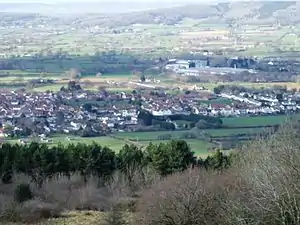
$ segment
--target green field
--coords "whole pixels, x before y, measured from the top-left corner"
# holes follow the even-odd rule
[[[106,136],[100,137],[84,138],[75,136],[71,136],[62,135],[58,136],[54,136],[50,139],[53,140],[47,145],[54,146],[52,145],[63,144],[69,144],[73,143],[74,144],[78,143],[91,144],[95,142],[103,146],[106,146],[117,152],[127,143],[128,144],[134,144],[138,146],[143,147],[147,146],[150,142],[154,144],[158,144],[166,141],[161,140],[147,141],[132,141],[120,140],[110,137]],[[204,141],[198,140],[185,140],[190,146],[192,150],[193,151],[194,151],[196,155],[204,157],[207,156],[208,152],[207,149],[212,146],[211,145],[210,143]],[[18,140],[8,140],[8,142],[13,143],[18,143]],[[33,141],[36,139],[30,139],[27,141]],[[69,141],[67,137],[71,138],[70,139]]]
[[[241,117],[235,118],[237,117],[229,118],[223,118],[223,125],[228,126],[257,126],[274,125],[281,124],[287,121],[289,117],[288,117],[285,115],[277,115],[275,116],[266,116],[246,117]],[[299,115],[296,116],[296,115],[292,117],[298,117]]]
[[[106,146],[110,148],[115,151],[119,151],[121,148],[125,143],[124,141],[115,139],[110,137],[105,136],[101,137],[84,138],[77,136],[57,135],[53,136],[51,138],[52,141],[47,144],[51,145],[64,144],[68,144],[75,143],[73,144],[80,143],[87,144],[91,144],[94,142],[95,142],[101,145]],[[9,140],[9,142],[13,143],[17,143],[19,141],[17,140]],[[35,139],[30,139],[27,141],[35,141]],[[69,140],[68,141],[68,136],[71,139]]]
[[[144,140],[149,140],[149,141],[153,140],[157,140],[159,136],[169,134],[171,134],[173,138],[178,139],[180,138],[183,133],[186,133],[190,131],[186,130],[183,130],[185,131],[167,131],[139,132],[132,132],[126,133],[128,132],[114,134],[116,137],[120,137],[126,139],[137,140],[135,141]],[[238,128],[234,129],[206,129],[201,131],[211,136],[224,136],[235,135],[243,133],[257,133],[261,132],[265,129],[263,128],[250,128],[252,129],[246,128]]]
[[[159,137],[163,135],[170,134],[172,135],[172,139],[182,139],[182,134],[189,132],[189,130],[181,130],[179,131],[164,131],[142,132],[122,132],[114,133],[113,136],[108,136],[85,138],[75,136],[59,135],[55,135],[51,137],[52,141],[47,144],[51,145],[77,143],[81,143],[90,144],[95,142],[101,145],[106,146],[112,149],[117,152],[121,149],[124,144],[134,144],[138,146],[143,147],[147,146],[151,142],[157,144],[168,141],[169,140],[159,140]],[[205,129],[198,132],[214,137],[230,136],[234,135],[245,134],[257,134],[261,133],[267,129],[263,128],[238,128],[244,126],[259,126],[274,125],[278,124],[283,123],[287,120],[287,116],[281,115],[283,116],[264,116],[252,117],[230,118],[223,118],[224,125],[233,127],[237,125],[237,128],[230,129],[226,128],[222,129]],[[214,146],[209,142],[204,140],[190,139],[183,139],[189,144],[191,148],[198,156],[202,156],[204,157],[209,154],[208,149]],[[17,140],[9,140],[9,142],[17,142]],[[28,141],[32,141],[35,139],[31,139]]]

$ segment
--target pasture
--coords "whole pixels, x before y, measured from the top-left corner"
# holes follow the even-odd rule
[[[162,131],[140,132],[125,132],[123,133],[121,132],[114,134],[116,137],[133,140],[134,141],[140,141],[144,140],[149,141],[158,140],[160,136],[166,135],[168,134],[172,135],[173,140],[174,139],[181,139],[181,138],[184,133],[190,132],[192,131],[184,130],[178,131],[174,130],[176,131]],[[199,133],[203,133],[213,137],[220,136],[226,136],[242,134],[250,134],[262,132],[265,128],[242,128],[228,129],[224,128],[226,129],[206,129],[199,131]],[[239,120],[237,123],[239,124]]]
[[[152,140],[134,141],[130,141],[127,139],[121,140],[117,139],[107,136],[86,138],[75,136],[60,135],[56,135],[50,138],[51,141],[46,144],[53,146],[60,144],[66,145],[69,144],[75,144],[80,143],[87,144],[91,144],[94,142],[100,145],[108,147],[117,152],[126,144],[133,144],[138,146],[144,148],[151,143],[158,144],[168,140],[158,140],[153,138]],[[205,157],[209,154],[208,149],[212,145],[208,142],[199,140],[193,140],[187,139],[185,140],[190,146],[192,151],[194,151],[196,155],[201,157]],[[7,142],[12,143],[18,143],[18,140],[7,140]],[[26,139],[27,142],[34,141],[40,141],[37,139]],[[134,138],[134,134],[133,135]]]
[[[54,135],[50,137],[50,140],[47,144],[52,146],[60,144],[74,144],[78,143],[91,144],[94,142],[104,146],[106,146],[117,152],[126,144],[133,144],[138,146],[144,148],[150,143],[157,144],[169,141],[165,139],[166,135],[170,134],[172,139],[178,139],[185,140],[189,145],[192,151],[194,151],[197,156],[201,157],[205,157],[212,153],[208,150],[217,146],[205,139],[187,139],[184,134],[191,132],[196,132],[196,134],[203,135],[207,137],[219,137],[243,135],[258,135],[267,130],[263,127],[258,127],[250,128],[253,126],[262,126],[282,124],[287,121],[287,117],[283,115],[276,116],[262,116],[252,117],[230,118],[223,118],[223,125],[231,128],[206,129],[195,131],[184,130],[166,131],[136,132],[118,132],[108,136],[94,137],[86,138],[64,134],[62,135]],[[15,140],[7,140],[8,142],[15,143],[19,141],[14,139]],[[27,139],[27,141],[40,141],[37,139]],[[294,117],[299,117],[299,115],[295,115]],[[242,128],[245,127],[251,127],[249,128]]]
[[[287,121],[288,121],[289,117],[285,115],[274,115],[276,116],[271,115],[269,116],[263,116],[247,117],[243,117],[223,118],[223,125],[228,126],[234,126],[238,127],[247,126],[262,126],[273,125],[282,124]],[[295,115],[294,117],[299,117],[299,115]]]
[[[22,49],[15,48],[8,51],[2,46],[2,50],[8,55],[21,55],[25,52],[30,52],[34,54],[49,48],[51,46],[52,52],[67,52],[72,55],[92,55],[97,52],[106,52],[110,51],[123,52],[141,56],[141,55],[149,57],[167,55],[171,53],[179,54],[195,50],[204,49],[215,51],[235,52],[233,54],[239,54],[266,55],[278,52],[278,48],[283,49],[292,49],[296,51],[300,49],[297,35],[288,35],[281,39],[287,32],[289,27],[285,26],[274,28],[273,24],[266,22],[265,26],[261,26],[260,24],[247,26],[247,24],[237,25],[236,29],[229,28],[227,24],[201,20],[185,18],[177,24],[148,24],[130,25],[118,27],[117,25],[113,27],[119,33],[114,33],[109,28],[100,34],[90,33],[83,27],[68,31],[58,35],[55,33],[41,36],[37,35],[46,31],[33,28],[29,29],[28,37],[36,40],[34,44],[25,42]],[[23,35],[24,31],[15,29],[14,36],[8,35],[6,40],[13,40],[8,45],[13,45],[13,41]],[[56,27],[49,27],[54,30],[59,29]],[[243,49],[243,53],[238,51]],[[0,34],[6,34],[2,32]]]

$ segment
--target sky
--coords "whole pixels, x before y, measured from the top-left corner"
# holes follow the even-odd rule
[[[31,2],[38,3],[48,3],[46,4],[52,3],[75,2],[94,2],[101,3],[103,0],[0,0],[0,3],[11,3],[15,2],[20,3],[29,3],[27,2],[33,3]],[[151,2],[151,3],[164,1],[165,2],[174,2],[174,0],[114,0],[112,1],[124,2],[128,1],[133,2]],[[199,3],[204,2],[208,2],[208,0],[175,0],[175,2],[179,1],[183,3],[193,2],[197,2]],[[109,0],[104,0],[106,2]]]

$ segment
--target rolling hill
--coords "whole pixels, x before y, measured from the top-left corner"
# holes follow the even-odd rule
[[[262,24],[279,22],[282,24],[297,24],[300,20],[300,2],[292,1],[268,1],[264,2],[254,1],[248,2],[230,2],[211,4],[193,4],[169,8],[149,10],[142,12],[125,13],[121,15],[112,17],[110,21],[118,25],[141,24],[145,23],[156,24],[164,23],[165,24],[176,24],[187,18],[208,22],[217,23],[226,23],[235,22],[249,24]]]
[[[179,0],[171,2],[166,0],[163,0],[158,3],[152,1],[148,2],[126,1],[114,0],[116,1],[86,2],[65,2],[53,4],[33,3],[0,3],[0,12],[5,13],[10,13],[47,14],[47,16],[56,15],[66,15],[73,16],[85,23],[107,26],[124,26],[134,24],[167,24],[171,25],[179,23],[186,18],[202,21],[206,23],[219,23],[262,24],[270,23],[293,24],[297,24],[300,20],[300,2],[294,1],[237,1],[201,4],[193,4],[181,5],[184,3]]]

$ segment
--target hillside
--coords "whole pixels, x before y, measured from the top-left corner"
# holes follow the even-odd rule
[[[274,23],[276,22],[292,24],[299,22],[300,18],[298,14],[300,10],[300,2],[292,1],[278,1],[258,2],[230,2],[207,5],[201,4],[194,4],[169,8],[150,10],[142,12],[127,13],[117,16],[111,17],[110,23],[121,25],[140,24],[158,24],[162,23],[167,24],[176,24],[187,18],[194,19],[206,22],[216,23],[217,22],[226,23],[235,22],[248,24],[267,23]]]
[[[96,2],[89,3],[75,2],[50,4],[30,3],[0,3],[0,25],[3,44],[0,48],[4,55],[30,55],[37,53],[52,51],[63,51],[77,55],[92,54],[96,52],[115,50],[119,52],[141,55],[156,56],[176,55],[189,52],[200,52],[205,49],[219,53],[253,55],[257,56],[268,55],[273,55],[279,52],[290,52],[300,51],[299,32],[300,27],[296,26],[300,20],[300,3],[295,1],[254,1],[242,2],[236,1],[205,4],[196,4],[194,0],[188,0],[184,6],[177,6],[183,4],[182,0],[175,1],[165,0],[158,2],[151,1],[144,2],[117,0],[111,2],[107,0],[100,3]],[[20,41],[16,46],[16,37]],[[23,33],[26,32],[27,37],[25,39]]]
[[[0,3],[0,12],[37,13],[52,15],[53,13],[58,14],[72,14],[95,13],[107,14],[116,13],[126,13],[130,12],[147,10],[157,8],[166,7],[170,7],[181,5],[178,1],[174,1],[170,4],[169,0],[162,1],[159,5],[155,2],[141,2],[133,0],[128,1],[116,0],[109,1],[105,0],[100,2],[90,1],[60,2],[48,4],[44,3]]]
[[[141,2],[131,1],[127,2],[114,0],[116,1],[101,1],[101,3],[93,2],[60,3],[54,4],[32,3],[0,3],[0,12],[29,13],[53,14],[85,14],[82,18],[86,18],[87,14],[93,14],[93,22],[104,25],[118,25],[120,26],[134,24],[175,24],[187,18],[200,20],[214,23],[216,22],[227,23],[231,21],[238,21],[241,23],[260,23],[280,21],[282,23],[297,23],[300,19],[298,15],[300,10],[300,2],[294,1],[259,1],[227,2],[208,4],[189,4],[190,0],[183,7],[181,1],[177,1],[170,3],[170,1],[151,2]],[[106,20],[103,19],[103,14],[106,14]],[[98,19],[95,15],[102,14]]]

